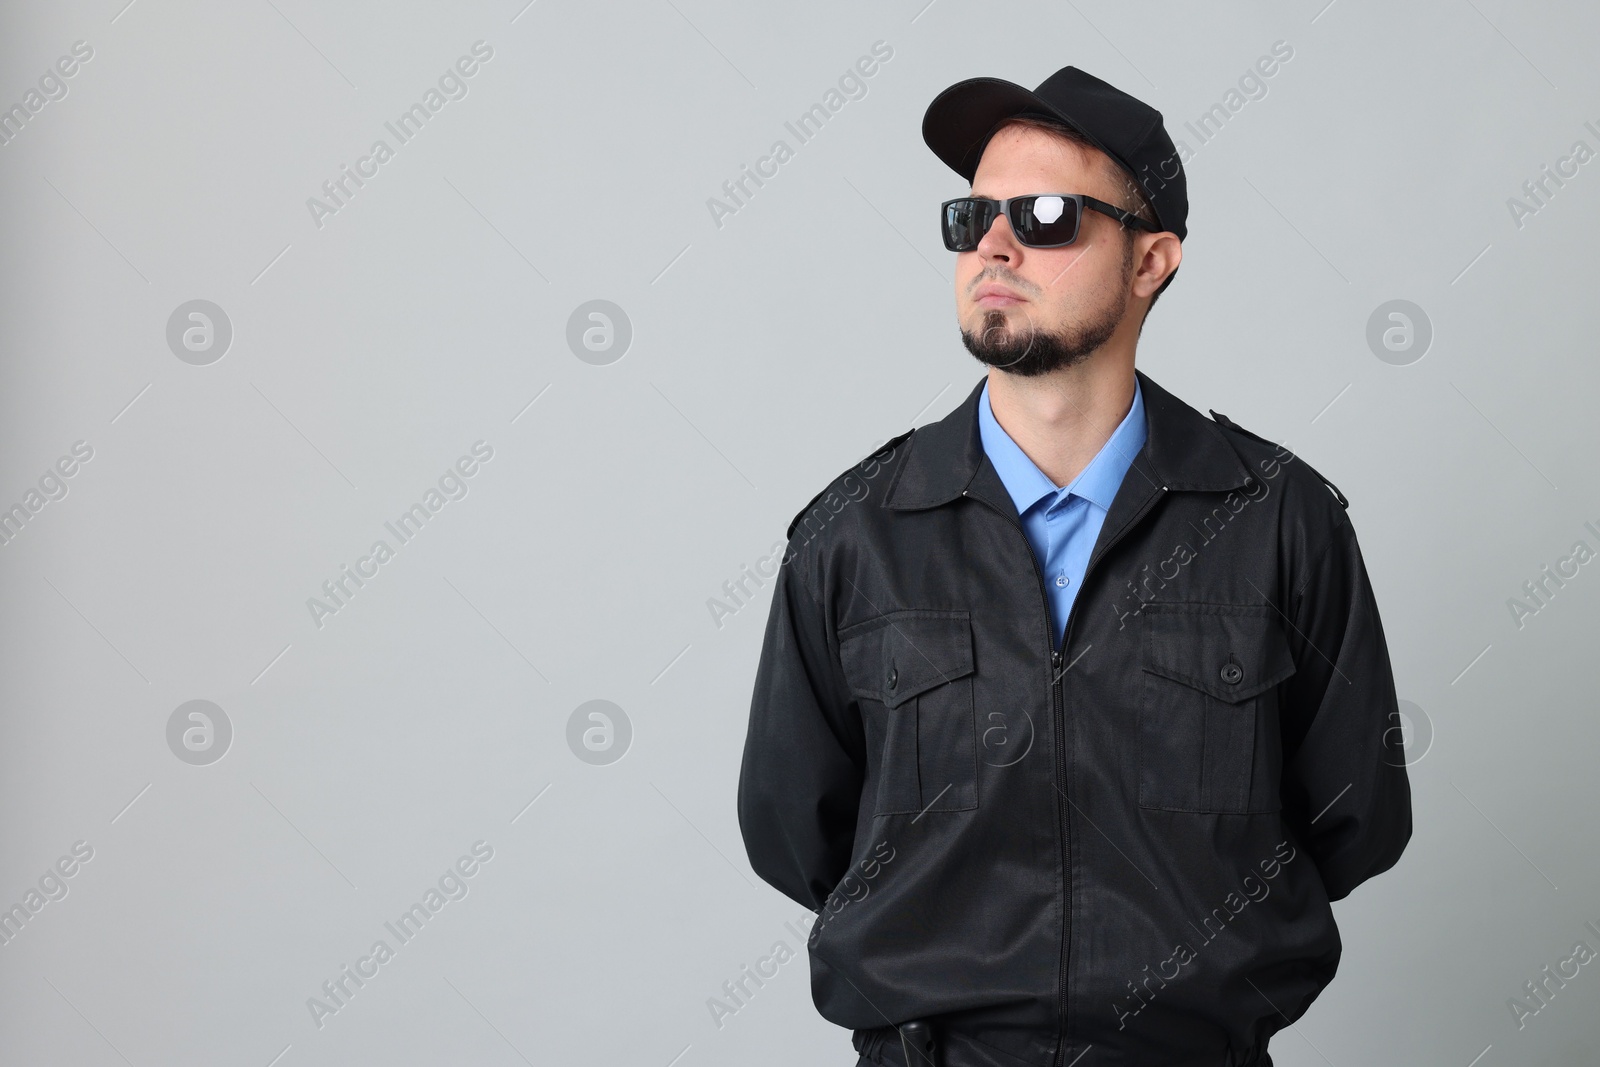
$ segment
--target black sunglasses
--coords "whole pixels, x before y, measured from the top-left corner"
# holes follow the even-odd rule
[[[942,236],[947,249],[958,252],[974,250],[998,214],[1004,212],[1018,241],[1026,247],[1047,248],[1068,246],[1076,240],[1083,211],[1088,208],[1112,217],[1125,225],[1160,233],[1158,227],[1121,208],[1083,194],[1033,194],[998,200],[976,197],[952,199],[941,204]]]

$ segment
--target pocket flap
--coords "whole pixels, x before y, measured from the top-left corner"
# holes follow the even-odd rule
[[[972,673],[974,669],[969,613],[961,611],[904,610],[862,623],[841,634],[841,660],[853,693],[895,708],[931,689]]]
[[[1281,683],[1297,670],[1280,625],[1269,606],[1191,604],[1145,604],[1145,641],[1142,670],[1191,686],[1227,703],[1236,703],[1255,696]]]

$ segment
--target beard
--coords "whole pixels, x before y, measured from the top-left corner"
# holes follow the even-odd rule
[[[1087,314],[1081,321],[1053,332],[1035,326],[1032,320],[1020,315],[1021,322],[1014,326],[1009,323],[1006,309],[996,308],[985,310],[978,334],[962,328],[960,337],[968,351],[983,364],[1023,377],[1036,377],[1083,362],[1104,345],[1115,333],[1126,311],[1129,300],[1126,286],[1118,286],[1108,302]],[[1125,244],[1124,275],[1132,272],[1132,235]]]

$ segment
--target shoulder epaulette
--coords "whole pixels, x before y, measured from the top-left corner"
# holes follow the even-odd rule
[[[831,482],[807,502],[805,506],[794,516],[786,531],[786,539],[791,539],[795,529],[803,518],[830,488]],[[911,436],[915,427],[889,440],[882,446],[857,463],[857,467],[862,466],[868,460],[892,451],[894,447]]]
[[[1211,409],[1210,414],[1216,422],[1233,430],[1279,449],[1284,447],[1278,442],[1274,442],[1240,426],[1226,416]],[[1311,470],[1330,490],[1343,508],[1348,509],[1348,501],[1337,486],[1315,469],[1306,464],[1307,468]]]

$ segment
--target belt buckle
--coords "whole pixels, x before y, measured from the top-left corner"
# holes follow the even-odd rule
[[[928,1020],[910,1020],[897,1027],[901,1041],[903,1053],[907,1067],[939,1067],[938,1048]]]

